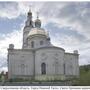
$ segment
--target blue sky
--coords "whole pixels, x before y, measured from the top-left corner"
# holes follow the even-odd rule
[[[52,45],[53,43],[56,47],[57,46],[64,48],[66,51],[67,52],[71,52],[71,54],[74,50],[78,50],[80,55],[79,62],[80,65],[89,64],[90,64],[90,2],[0,2],[0,71],[5,70],[7,70],[7,49],[9,44],[11,43],[15,44],[15,48],[22,48],[22,33],[25,22],[27,18],[27,13],[31,4],[32,8],[33,18],[34,21],[36,18],[36,12],[39,11],[39,16],[42,22],[42,28],[45,28],[46,31],[50,31],[49,32],[51,39]]]
[[[0,33],[5,33],[3,34],[9,33],[13,31],[15,29],[19,30],[20,29],[20,25],[23,21],[25,18],[25,16],[21,15],[16,18],[14,19],[3,18],[0,18],[0,27],[2,30],[1,29]]]

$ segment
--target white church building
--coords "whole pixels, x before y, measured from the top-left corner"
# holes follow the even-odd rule
[[[66,53],[64,49],[60,47],[57,47],[51,44],[49,34],[46,30],[41,27],[41,22],[37,15],[37,19],[33,22],[32,17],[32,13],[30,9],[27,16],[27,18],[24,29],[23,30],[23,42],[22,49],[15,49],[13,44],[9,44],[8,53],[8,57],[7,62],[8,60],[8,77],[9,79],[18,78],[25,78],[37,80],[64,80],[73,77],[78,77],[79,75],[79,55],[77,50],[74,50],[73,53]]]

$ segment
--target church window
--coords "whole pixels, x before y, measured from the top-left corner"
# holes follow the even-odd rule
[[[31,42],[31,46],[33,49],[34,45],[34,41]]]
[[[58,68],[59,64],[56,60],[55,62],[55,74],[58,74],[58,70],[59,66]]]
[[[25,65],[23,64],[21,64],[21,75],[24,75],[25,73]]]
[[[41,65],[41,72],[42,74],[46,74],[46,65],[47,64],[43,63]]]
[[[64,75],[65,73],[65,62],[63,65],[64,71]]]
[[[40,45],[43,45],[43,41],[40,41]]]
[[[26,44],[28,47],[28,39],[26,39]]]

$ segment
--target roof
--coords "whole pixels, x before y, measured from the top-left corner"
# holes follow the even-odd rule
[[[41,35],[39,34],[44,35],[48,37],[48,32],[46,31],[42,28],[32,28],[28,35],[28,37],[34,35],[38,35],[36,34]]]

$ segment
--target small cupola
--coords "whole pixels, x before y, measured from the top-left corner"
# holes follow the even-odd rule
[[[35,26],[36,28],[40,28],[41,26],[41,20],[39,19],[38,12],[37,13],[37,19],[35,21]]]

